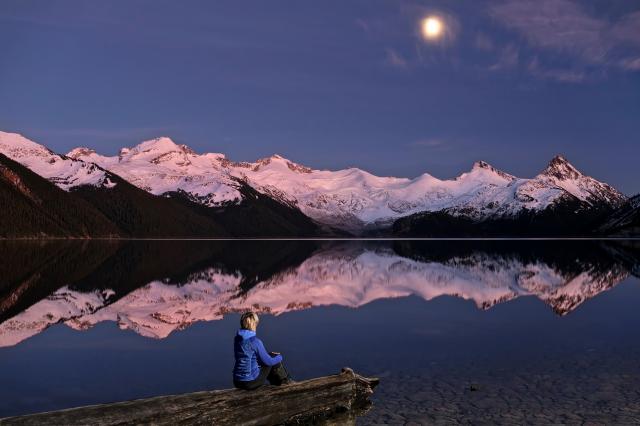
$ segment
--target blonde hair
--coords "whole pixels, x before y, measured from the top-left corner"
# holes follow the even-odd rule
[[[240,322],[241,328],[251,330],[255,330],[255,328],[258,324],[259,323],[259,319],[257,314],[251,311],[244,313],[241,317]]]

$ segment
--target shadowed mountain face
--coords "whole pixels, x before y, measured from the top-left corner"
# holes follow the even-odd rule
[[[0,153],[0,206],[2,206],[2,219],[0,223],[0,238],[8,238],[25,237],[29,238],[50,236],[63,237],[86,237],[90,235],[101,237],[117,236],[121,231],[108,218],[92,205],[59,188],[52,183],[23,166]]]
[[[142,242],[99,242],[3,243],[0,247],[0,272],[4,278],[0,290],[0,346],[12,346],[60,322],[80,331],[103,321],[112,321],[143,336],[163,338],[196,322],[221,319],[226,313],[252,310],[273,314],[325,305],[338,305],[356,308],[377,299],[416,296],[429,300],[441,296],[452,296],[470,300],[483,310],[523,296],[535,296],[561,316],[572,312],[584,302],[613,287],[631,274],[639,274],[640,249],[637,245],[588,241],[466,241],[430,242],[425,241],[373,242],[252,241],[218,242],[146,241]]]
[[[613,235],[624,237],[631,237],[640,235],[640,194],[629,199],[618,209],[612,214],[606,218],[599,228],[599,231],[604,234]]]
[[[257,192],[242,182],[236,182],[238,190],[247,196],[244,203],[214,208],[205,208],[184,198],[179,194],[162,197],[150,194],[130,184],[117,176],[105,172],[109,182],[108,186],[83,185],[71,188],[68,192],[0,153],[0,203],[3,207],[3,219],[0,223],[0,238],[131,237],[168,237],[291,236],[304,236],[317,235],[318,227],[298,210],[280,203]]]
[[[499,170],[483,161],[476,162],[470,170],[453,179],[441,180],[425,172],[414,179],[376,176],[356,168],[333,171],[312,169],[276,155],[250,163],[230,161],[221,153],[196,154],[193,150],[166,137],[145,141],[133,147],[121,149],[117,156],[107,157],[85,147],[76,148],[66,155],[57,154],[45,147],[20,135],[0,131],[0,153],[60,189],[60,198],[70,199],[83,206],[79,216],[54,214],[50,217],[35,205],[33,195],[42,190],[43,182],[31,187],[25,179],[16,182],[14,169],[3,177],[0,168],[0,195],[18,220],[7,230],[0,227],[0,237],[65,236],[101,236],[114,234],[91,224],[99,219],[107,220],[118,236],[147,237],[303,237],[323,235],[392,235],[400,237],[467,236],[588,236],[605,233],[628,235],[635,233],[638,227],[619,226],[628,222],[630,200],[614,188],[580,172],[563,156],[555,156],[545,169],[532,178],[520,178]],[[75,219],[62,229],[58,223],[61,217]],[[29,220],[23,221],[19,212],[26,212]],[[44,195],[53,193],[49,187]]]

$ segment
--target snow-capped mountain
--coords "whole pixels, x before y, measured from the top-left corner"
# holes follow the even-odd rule
[[[89,185],[109,188],[115,186],[108,172],[92,163],[81,161],[57,154],[47,148],[28,139],[18,134],[2,132],[0,130],[0,153],[28,168],[39,175],[48,179],[62,189],[67,190],[73,187],[84,185]]]
[[[185,145],[178,145],[168,138],[163,137],[144,142],[132,148],[122,148],[117,156],[111,157],[103,156],[88,148],[75,148],[66,155],[70,158],[96,164],[115,173],[136,186],[156,195],[161,195],[173,192],[179,192],[188,196],[191,200],[207,206],[218,206],[230,202],[237,202],[241,200],[241,195],[231,176],[223,165],[225,162],[224,155],[211,153],[198,155]]]
[[[574,310],[585,301],[613,287],[630,275],[627,267],[621,263],[613,263],[608,266],[576,260],[566,267],[536,259],[522,260],[512,254],[500,255],[476,251],[466,254],[453,255],[440,260],[416,260],[401,256],[389,248],[347,244],[320,250],[295,267],[287,268],[259,282],[247,291],[241,289],[242,274],[230,272],[216,267],[207,267],[190,274],[177,285],[155,280],[118,298],[113,290],[94,290],[86,293],[70,290],[66,285],[21,313],[0,323],[0,346],[10,346],[39,333],[51,325],[61,323],[81,331],[103,321],[116,322],[121,329],[129,329],[146,337],[163,338],[196,322],[218,320],[228,313],[245,311],[249,309],[276,315],[291,311],[319,306],[336,305],[356,308],[379,299],[415,296],[428,300],[443,296],[453,296],[472,301],[483,310],[519,297],[534,296],[546,303],[559,315],[564,315]]]
[[[501,171],[482,161],[476,162],[471,170],[451,180],[441,180],[426,173],[414,179],[376,176],[356,168],[335,171],[315,170],[298,164],[277,155],[251,163],[230,162],[223,154],[198,154],[184,145],[179,145],[167,138],[158,138],[130,148],[123,148],[118,156],[108,157],[102,156],[87,148],[77,148],[68,153],[69,157],[95,163],[123,177],[137,186],[155,194],[182,192],[193,200],[208,206],[240,200],[240,196],[233,183],[233,177],[243,180],[261,192],[299,208],[303,213],[319,222],[350,230],[357,230],[369,226],[390,224],[397,218],[424,211],[443,211],[476,219],[513,215],[525,210],[542,210],[562,200],[572,199],[584,202],[585,206],[601,204],[618,207],[626,197],[610,186],[581,173],[561,156],[555,157],[543,172],[531,179],[522,179]]]
[[[555,157],[541,173],[532,178],[519,178],[499,170],[482,161],[476,162],[470,170],[453,179],[442,180],[426,173],[413,179],[377,176],[356,168],[333,171],[312,169],[277,155],[252,162],[233,162],[220,153],[198,154],[185,145],[177,144],[166,136],[143,142],[133,148],[122,148],[117,156],[103,156],[88,148],[75,148],[66,155],[55,154],[46,148],[19,135],[0,132],[0,152],[17,161],[66,190],[83,185],[112,186],[111,173],[152,194],[169,196],[180,195],[208,208],[241,204],[246,197],[241,190],[241,185],[247,185],[261,193],[289,207],[297,209],[319,223],[357,233],[367,229],[380,229],[389,226],[397,219],[424,212],[444,212],[448,215],[482,221],[491,218],[510,218],[525,212],[540,212],[564,202],[571,202],[571,209],[616,208],[626,200],[625,196],[610,186],[581,173],[562,156]]]
[[[0,199],[6,212],[11,213],[11,221],[0,222],[0,238],[105,237],[195,237],[208,238],[231,237],[306,237],[324,234],[320,227],[298,209],[259,192],[246,183],[226,172],[220,173],[205,155],[194,158],[190,167],[200,170],[191,174],[174,171],[181,165],[178,154],[189,155],[187,148],[178,146],[167,140],[156,140],[120,154],[129,168],[118,168],[117,164],[112,165],[125,179],[93,162],[54,153],[45,147],[15,134],[0,133],[0,161],[7,170],[0,177]],[[77,156],[93,155],[88,152],[76,152]],[[167,152],[167,148],[178,148],[180,152]],[[164,167],[163,163],[171,163],[171,167]]]

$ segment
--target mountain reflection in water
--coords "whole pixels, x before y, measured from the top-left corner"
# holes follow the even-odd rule
[[[471,300],[482,310],[524,296],[535,296],[561,315],[569,314],[585,301],[613,287],[631,274],[639,275],[640,247],[630,242],[602,241],[398,241],[370,242],[336,241],[172,241],[88,242],[5,242],[0,245],[0,346],[13,346],[59,322],[81,331],[103,321],[114,321],[123,329],[129,329],[146,337],[163,338],[196,322],[218,320],[228,313],[250,309],[273,314],[325,305],[338,305],[356,308],[377,299],[415,295],[427,300],[446,295]]]

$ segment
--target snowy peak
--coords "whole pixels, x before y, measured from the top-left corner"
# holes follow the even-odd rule
[[[171,138],[167,137],[160,137],[145,141],[144,141],[132,148],[130,151],[139,153],[152,151],[159,152],[167,152],[176,151],[180,150],[180,146],[174,142]]]
[[[39,156],[44,156],[48,157],[55,154],[53,152],[44,146],[36,143],[17,133],[0,132],[0,152],[15,160],[20,157]]]
[[[284,157],[278,154],[275,154],[267,158],[263,158],[256,161],[253,171],[257,172],[261,170],[260,169],[271,165],[275,167],[285,167],[289,170],[293,172],[300,173],[311,173],[313,170],[310,168],[296,163],[291,161]]]
[[[18,135],[0,132],[0,151],[65,189],[88,183],[100,185],[99,174],[107,170],[149,193],[169,196],[178,193],[197,203],[210,207],[218,207],[243,201],[243,196],[238,190],[238,179],[256,190],[276,200],[299,209],[304,214],[318,222],[356,233],[372,228],[384,228],[400,218],[421,212],[443,212],[476,220],[498,217],[514,217],[525,211],[541,211],[569,200],[579,200],[584,208],[614,208],[626,201],[626,197],[610,186],[581,173],[561,155],[554,157],[543,172],[533,178],[519,178],[498,169],[484,161],[477,161],[470,170],[454,179],[438,179],[426,173],[414,179],[377,176],[356,168],[337,170],[315,170],[276,154],[253,162],[234,162],[217,153],[198,154],[186,145],[178,144],[168,137],[151,139],[129,148],[122,148],[117,156],[104,156],[87,147],[79,147],[62,156],[53,153],[46,148]]]
[[[219,206],[240,201],[241,195],[237,189],[237,184],[225,169],[229,162],[220,154],[209,153],[200,155],[186,145],[176,143],[169,137],[160,137],[145,141],[133,147],[122,147],[117,156],[103,156],[85,148],[77,148],[71,151],[74,157],[93,163],[121,177],[139,188],[156,195],[170,195],[174,193],[180,193],[196,203],[211,207]]]
[[[44,146],[36,143],[18,134],[12,133],[0,132],[0,152],[13,160],[18,162],[24,166],[55,184],[60,188],[67,191],[73,187],[84,185],[107,187],[115,186],[107,177],[105,170],[93,164],[82,161],[55,153]]]
[[[73,159],[83,159],[86,157],[92,156],[92,155],[96,154],[96,151],[87,147],[78,147],[73,149],[67,153],[67,156]]]
[[[628,199],[621,193],[614,188],[589,176],[585,175],[578,170],[564,157],[560,155],[556,155],[550,162],[547,167],[535,180],[551,184],[556,185],[568,193],[582,201],[586,202],[592,205],[599,204],[605,204],[611,207],[618,207]]]
[[[489,170],[493,169],[493,166],[484,161],[481,160],[479,161],[474,162],[472,169],[472,170],[479,169],[489,169]]]
[[[541,173],[548,176],[553,177],[559,180],[573,180],[578,179],[584,175],[579,171],[564,157],[560,155],[556,155],[549,163],[546,169]]]
[[[500,170],[494,167],[487,162],[480,160],[482,161],[476,161],[473,165],[471,172],[478,171],[486,171],[499,176],[507,180],[515,180],[516,177]]]
[[[176,155],[183,156],[188,154],[195,155],[195,151],[183,144],[176,144],[170,137],[161,137],[145,141],[132,148],[123,148],[120,150],[119,157],[121,161],[132,160],[141,160],[151,162],[160,162],[168,158]]]

